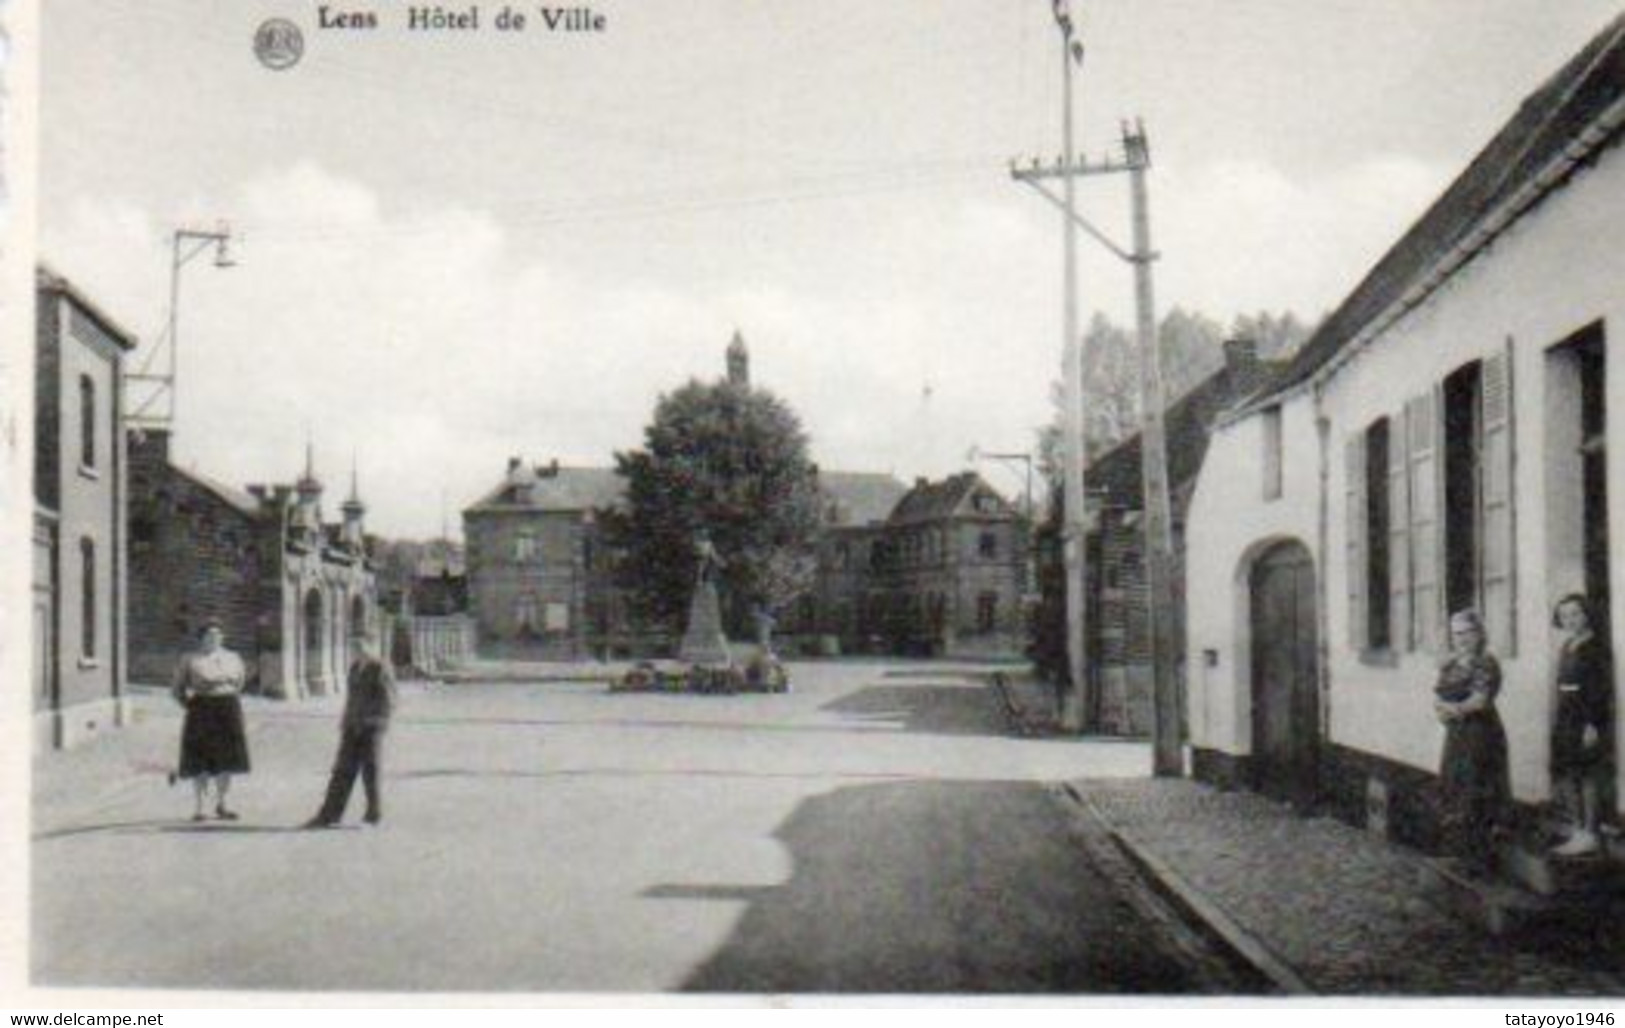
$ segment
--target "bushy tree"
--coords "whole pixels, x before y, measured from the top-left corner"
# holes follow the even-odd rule
[[[1312,327],[1302,322],[1291,310],[1277,315],[1267,311],[1260,311],[1253,315],[1239,314],[1231,326],[1231,338],[1253,338],[1258,344],[1258,353],[1261,358],[1275,360],[1291,357],[1307,338]]]
[[[1235,317],[1228,334],[1222,324],[1207,315],[1174,306],[1157,326],[1165,395],[1170,404],[1224,366],[1223,343],[1226,338],[1251,338],[1259,343],[1258,355],[1264,359],[1280,359],[1291,355],[1309,334],[1309,328],[1290,311],[1276,314],[1266,311]],[[1141,419],[1138,345],[1133,333],[1097,311],[1084,334],[1087,360],[1085,375],[1085,431],[1090,458],[1098,456],[1139,431]],[[1053,420],[1039,430],[1039,463],[1050,482],[1059,481],[1061,465],[1061,426],[1065,423],[1061,382],[1052,384]]]
[[[821,505],[816,466],[809,459],[807,438],[794,411],[770,393],[731,382],[691,383],[659,400],[642,449],[616,454],[617,469],[626,482],[626,506],[603,516],[607,540],[621,555],[617,571],[642,621],[677,633],[683,629],[697,571],[695,541],[703,530],[724,562],[719,574],[725,626],[732,637],[749,637],[755,611],[779,612],[811,586],[815,567],[813,546],[820,523]]]

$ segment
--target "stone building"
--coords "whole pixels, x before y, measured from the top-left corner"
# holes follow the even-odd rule
[[[42,267],[36,273],[35,428],[34,509],[31,554],[32,707],[35,747],[70,745],[101,730],[121,724],[126,712],[126,559],[125,514],[128,473],[122,427],[124,400],[123,359],[136,346],[133,338],[66,279]]]
[[[558,660],[580,659],[600,654],[604,648],[630,646],[623,600],[612,582],[595,513],[619,504],[624,486],[612,468],[562,467],[557,462],[535,467],[513,457],[500,485],[463,512],[469,610],[475,620],[477,646],[482,657]]]
[[[1245,784],[1410,841],[1427,843],[1438,830],[1433,797],[1443,734],[1432,707],[1437,664],[1446,650],[1449,613],[1471,607],[1481,612],[1503,679],[1497,704],[1506,727],[1513,792],[1525,806],[1548,801],[1555,643],[1550,609],[1566,593],[1588,594],[1615,653],[1625,653],[1625,621],[1609,598],[1625,594],[1625,567],[1618,544],[1625,530],[1625,447],[1619,446],[1618,413],[1625,408],[1625,365],[1617,338],[1625,319],[1625,254],[1617,244],[1625,226],[1625,18],[1618,19],[1544,83],[1323,322],[1282,373],[1216,428],[1188,515],[1187,607],[1189,706],[1194,772],[1206,780]],[[1615,745],[1625,747],[1625,704],[1615,703]],[[1625,775],[1625,750],[1612,765]]]
[[[603,544],[596,514],[623,502],[624,484],[613,468],[530,465],[513,457],[502,482],[463,513],[470,611],[475,620],[479,652],[486,657],[553,660],[660,653],[671,641],[642,629],[633,621],[625,591],[615,584],[615,553]],[[869,546],[904,488],[893,476],[873,473],[821,472],[828,532],[820,541],[817,585],[790,611],[782,612],[777,635],[788,644],[814,646],[823,634],[854,641],[861,634],[850,597],[866,588]]]
[[[1149,735],[1153,726],[1153,685],[1145,553],[1142,450],[1137,432],[1093,460],[1085,477],[1096,513],[1088,535],[1087,584],[1089,617],[1089,667],[1095,677],[1088,694],[1097,708],[1087,712],[1087,722],[1099,731],[1117,735]],[[1184,527],[1191,494],[1202,466],[1213,424],[1225,410],[1250,395],[1277,369],[1276,363],[1259,360],[1255,341],[1237,339],[1225,343],[1225,365],[1168,406],[1164,421],[1168,466],[1167,471],[1175,547],[1174,586],[1177,608],[1173,613],[1176,652],[1183,653],[1183,608]]]
[[[252,487],[243,492],[171,463],[169,432],[151,429],[131,431],[130,549],[132,576],[130,630],[132,675],[145,682],[168,682],[179,655],[193,646],[198,629],[210,619],[221,622],[228,645],[244,658],[253,692],[290,699],[341,692],[356,636],[377,625],[377,587],[364,536],[365,508],[354,488],[340,507],[341,522],[328,524],[322,514],[322,489],[308,455],[306,471],[293,486]]]
[[[804,649],[825,654],[885,652],[886,644],[881,628],[886,601],[886,581],[880,560],[887,519],[908,490],[906,486],[890,473],[820,472],[820,483],[824,493],[824,530],[817,543],[815,585],[780,629],[781,636],[800,637]]]
[[[1028,521],[975,472],[965,471],[935,483],[920,478],[893,508],[873,548],[884,598],[883,632],[891,652],[919,655],[989,657],[1019,656],[1024,650],[1030,554]]]

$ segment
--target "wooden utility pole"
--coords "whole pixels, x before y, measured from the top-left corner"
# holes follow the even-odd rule
[[[1132,129],[1125,123],[1122,130],[1125,159],[1130,177],[1133,214],[1133,248],[1142,415],[1141,437],[1144,539],[1148,590],[1148,611],[1153,663],[1154,774],[1175,777],[1183,775],[1182,726],[1183,703],[1177,675],[1173,617],[1176,600],[1173,587],[1174,551],[1164,418],[1166,402],[1155,316],[1152,265],[1157,256],[1152,248],[1146,175],[1151,160],[1143,125],[1137,121]]]
[[[1182,704],[1175,664],[1172,515],[1169,497],[1164,413],[1166,403],[1155,314],[1152,265],[1159,255],[1152,249],[1146,173],[1150,166],[1149,148],[1142,123],[1133,126],[1123,125],[1123,158],[1093,162],[1064,158],[1051,167],[1012,168],[1012,177],[1035,188],[1044,198],[1062,209],[1067,219],[1134,268],[1142,416],[1141,435],[1144,539],[1148,592],[1148,618],[1152,645],[1154,720],[1154,772],[1161,777],[1182,775]],[[1075,212],[1070,195],[1059,199],[1041,183],[1048,178],[1062,178],[1069,187],[1076,176],[1124,173],[1130,174],[1134,240],[1132,249],[1125,249]],[[1071,511],[1082,512],[1082,499],[1069,488],[1066,498],[1069,509],[1068,528],[1077,525],[1076,547],[1080,557],[1085,544],[1083,522],[1073,522]],[[1067,566],[1069,602],[1074,588],[1082,591],[1084,567],[1081,560]],[[1077,481],[1082,492],[1083,468],[1078,467]],[[1078,370],[1080,390],[1083,363],[1080,356]],[[1074,373],[1069,361],[1069,384]],[[1074,544],[1068,537],[1069,557]]]

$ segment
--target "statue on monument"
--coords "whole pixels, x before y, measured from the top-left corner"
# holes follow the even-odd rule
[[[714,586],[717,571],[726,566],[706,532],[702,530],[696,537],[695,548],[697,558],[696,577],[696,589],[708,584]]]

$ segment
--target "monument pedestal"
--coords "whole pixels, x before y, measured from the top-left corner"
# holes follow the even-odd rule
[[[713,581],[701,580],[696,586],[691,602],[687,626],[675,662],[644,662],[630,670],[611,690],[731,694],[743,692],[787,692],[789,688],[788,674],[767,645],[752,648],[747,643],[743,661],[736,660],[723,629],[719,599]]]
[[[723,628],[719,600],[713,582],[705,581],[697,585],[691,601],[687,627],[678,654],[678,659],[689,664],[704,666],[732,666],[733,660]]]

